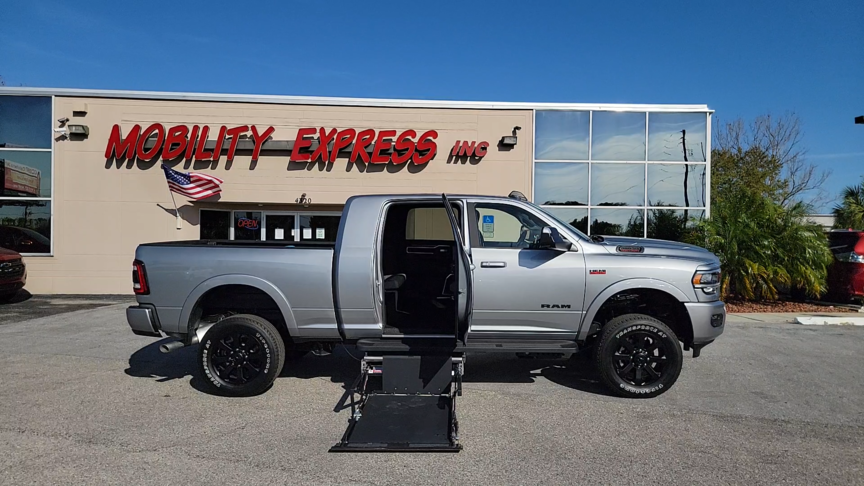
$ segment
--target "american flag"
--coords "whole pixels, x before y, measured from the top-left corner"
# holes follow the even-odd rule
[[[188,174],[173,170],[162,163],[162,165],[170,191],[195,200],[203,199],[220,193],[223,180],[209,175],[190,172]]]

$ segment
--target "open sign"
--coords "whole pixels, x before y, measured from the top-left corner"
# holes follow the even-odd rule
[[[240,228],[250,229],[251,230],[255,230],[259,229],[259,221],[257,220],[246,218],[239,218],[236,225]]]

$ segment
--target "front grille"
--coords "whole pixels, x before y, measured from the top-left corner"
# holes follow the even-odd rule
[[[25,271],[25,265],[20,259],[18,260],[9,261],[5,262],[0,262],[0,278],[4,279],[13,278],[19,277],[23,275]]]

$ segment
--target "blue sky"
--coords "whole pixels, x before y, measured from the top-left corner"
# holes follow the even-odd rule
[[[447,2],[362,2],[335,0],[327,2],[192,2],[42,1],[5,0],[0,8],[0,75],[12,86],[60,87],[333,96],[510,101],[669,103],[707,103],[721,120],[794,111],[802,118],[810,161],[833,172],[825,188],[833,195],[864,176],[864,125],[853,125],[854,116],[864,115],[864,1],[628,2],[527,1]]]

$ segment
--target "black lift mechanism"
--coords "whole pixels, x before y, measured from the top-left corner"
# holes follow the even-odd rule
[[[351,416],[348,427],[340,442],[331,448],[329,452],[457,452],[461,450],[458,440],[458,422],[456,414],[456,397],[461,395],[462,376],[464,369],[464,356],[459,353],[423,354],[416,355],[394,354],[367,355],[361,363],[361,372],[351,389]],[[359,400],[355,401],[355,395],[359,395]]]

